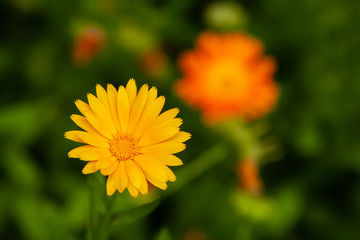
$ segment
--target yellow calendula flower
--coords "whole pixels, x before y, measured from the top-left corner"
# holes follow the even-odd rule
[[[160,114],[166,100],[163,96],[157,97],[157,90],[154,86],[149,90],[148,85],[143,85],[138,92],[134,79],[130,79],[126,87],[120,86],[118,90],[112,85],[108,83],[106,91],[100,84],[96,86],[97,97],[91,94],[87,95],[89,104],[77,99],[75,103],[82,115],[73,114],[71,118],[83,131],[69,131],[64,134],[66,138],[86,145],[75,148],[68,153],[69,157],[76,158],[88,162],[82,171],[85,175],[100,170],[101,174],[108,176],[107,183],[107,194],[111,195],[117,190],[121,193],[127,188],[130,194],[135,198],[139,192],[144,195],[148,193],[148,182],[157,187],[163,189],[167,188],[167,181],[175,181],[176,177],[168,166],[177,166],[182,165],[182,161],[173,154],[183,151],[186,147],[184,142],[190,138],[190,134],[179,130],[183,120],[175,117],[179,111],[176,107]]]

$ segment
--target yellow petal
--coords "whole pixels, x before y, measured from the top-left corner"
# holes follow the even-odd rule
[[[157,100],[157,89],[154,87],[152,87],[148,92],[148,94],[144,108],[144,109],[139,119],[139,121],[136,127],[135,128],[134,132],[138,132],[139,130],[139,128],[143,128],[144,123],[145,123],[149,124],[147,120],[150,120],[148,116],[149,114],[153,114],[151,110],[150,111],[151,106],[153,106],[155,100]],[[160,113],[160,112],[156,115],[156,118]],[[162,95],[160,98],[164,98]],[[160,110],[161,112],[162,106]],[[140,135],[135,135],[138,136]]]
[[[71,117],[72,120],[81,128],[91,134],[97,137],[98,138],[104,138],[89,122],[86,118],[80,115],[74,114],[72,114]]]
[[[167,189],[167,185],[166,182],[162,181],[158,181],[158,180],[154,178],[150,175],[145,172],[144,173],[144,174],[147,180],[153,185],[163,190]]]
[[[174,173],[173,173],[171,169],[166,166],[165,165],[165,169],[164,167],[167,177],[168,181],[172,182],[176,181],[176,177]]]
[[[111,151],[110,153],[109,149],[99,148],[89,145],[84,145],[86,146],[81,146],[76,148],[72,150],[68,153],[68,157],[73,158],[80,158],[80,160],[88,161],[92,161],[97,160],[101,157],[103,156],[110,157],[111,155]]]
[[[93,151],[87,151],[89,152],[85,152],[80,155],[79,159],[85,161],[92,161],[99,160],[101,156],[97,152]]]
[[[149,106],[144,109],[144,113],[142,114],[138,124],[135,131],[135,136],[138,137],[142,136],[146,130],[150,129],[149,128],[155,121],[159,115],[163,107],[165,102],[165,97],[161,96],[154,101]]]
[[[114,178],[114,173],[110,175],[109,174],[109,178],[108,176],[106,187],[107,187],[107,195],[109,196],[113,195],[116,190],[116,188]]]
[[[179,132],[179,128],[175,127],[169,127],[161,129],[156,128],[152,129],[151,130],[146,132],[141,138],[139,143],[139,147],[152,145],[163,141],[168,139],[174,136]]]
[[[138,164],[140,165],[138,166],[144,166],[144,173],[146,168],[147,169],[150,174],[150,171],[154,173],[150,175],[152,176],[156,179],[154,176],[155,168],[158,175],[160,173],[165,173],[165,179],[163,175],[162,174],[162,179],[158,179],[161,181],[169,181],[174,182],[176,179],[176,177],[174,173],[172,172],[170,168],[168,168],[165,164],[160,162],[157,158],[153,158],[153,159],[146,161],[149,163],[150,161],[151,165],[152,166],[147,165],[145,166],[144,162],[142,162],[142,165]]]
[[[182,151],[186,148],[185,144],[176,142],[163,142],[158,144],[142,147],[140,148],[140,152],[144,154],[174,154]]]
[[[149,155],[150,157],[155,158],[161,162],[168,166],[179,166],[183,164],[183,162],[177,156],[173,155],[168,155],[161,154],[157,155]]]
[[[112,155],[109,149],[99,148],[94,147],[91,149],[86,150],[88,151],[83,151],[80,155],[80,160],[89,161],[93,160],[97,160],[103,157],[111,157]]]
[[[181,118],[174,118],[173,120],[169,120],[168,124],[175,127],[180,127],[182,125],[183,121]]]
[[[161,114],[156,120],[154,124],[155,125],[162,124],[164,122],[175,118],[178,113],[179,113],[179,109],[178,108],[174,108],[169,110],[168,110]]]
[[[90,134],[86,132],[78,131],[77,135],[83,142],[96,147],[103,148],[109,148],[109,142],[104,141],[101,139],[97,138]]]
[[[162,123],[157,123],[157,121],[150,127],[148,129],[143,135],[150,134],[147,132],[152,132],[171,127],[174,127],[179,128],[182,123],[182,119],[178,118],[174,118],[161,122]]]
[[[112,138],[112,134],[109,132],[107,128],[101,121],[94,113],[88,104],[80,100],[76,100],[75,103],[80,112],[84,115],[91,125],[101,134],[107,138],[111,139]]]
[[[75,148],[70,151],[69,150],[68,157],[71,158],[80,158],[80,155],[85,152],[90,150],[91,152],[94,148],[94,147],[89,145],[85,145],[83,146],[82,146]]]
[[[120,193],[122,193],[128,185],[128,176],[127,174],[125,165],[126,165],[125,161],[120,161],[117,168],[115,175],[116,181],[116,187]]]
[[[110,112],[108,112],[101,102],[93,95],[89,93],[87,96],[88,98],[89,105],[95,115],[99,117],[99,119],[101,119],[107,129],[108,130],[113,134],[111,135],[116,135],[117,133],[117,131],[113,120]]]
[[[108,167],[113,164],[113,163],[117,161],[118,160],[114,157],[102,157],[102,158],[98,160],[95,166],[98,169],[103,169]]]
[[[149,90],[147,99],[146,101],[145,108],[149,107],[157,97],[157,88],[155,87],[153,87]]]
[[[119,161],[116,161],[108,167],[106,168],[100,169],[101,174],[105,176],[111,175],[117,168],[119,163],[117,162]]]
[[[143,112],[141,116],[140,117],[139,122],[143,118],[143,114],[147,112],[145,111],[148,111],[150,107],[157,98],[157,91],[156,87],[152,87],[148,92],[148,93]],[[164,98],[162,95],[161,98]]]
[[[99,84],[97,84],[96,87],[96,91],[97,97],[99,100],[103,105],[105,107],[106,111],[111,112],[109,102],[107,93],[105,89]]]
[[[102,135],[106,138],[108,139],[112,139],[113,137],[112,133],[111,133],[103,122],[91,111],[84,111],[83,114],[90,124]]]
[[[144,175],[143,174],[144,178],[144,181],[143,179],[144,183],[143,182],[142,186],[139,190],[141,194],[145,195],[148,194],[148,183]]]
[[[132,181],[129,181],[127,187],[128,190],[132,197],[137,197],[139,192],[134,186],[131,182]]]
[[[147,155],[141,154],[142,155],[137,155],[134,159],[134,160],[143,171],[145,173],[150,176],[155,180],[159,182],[166,182],[167,178],[167,175],[164,169],[165,165],[156,159],[151,157]]]
[[[113,118],[115,125],[119,132],[121,131],[121,129],[118,115],[117,98],[118,93],[116,89],[113,85],[109,84],[107,86],[108,98],[110,109],[111,114]]]
[[[166,140],[168,142],[172,142],[170,141],[177,142],[184,142],[190,139],[191,138],[191,134],[187,132],[181,131],[174,136]]]
[[[146,195],[148,192],[148,183],[142,170],[136,163],[136,162],[133,161],[137,166],[140,172],[141,172],[142,180],[142,184],[139,189],[138,189],[141,194]]]
[[[84,115],[86,115],[83,113],[90,111],[92,111],[89,105],[84,102],[80,100],[76,100],[75,103],[76,106],[80,112]]]
[[[92,162],[88,162],[82,170],[83,175],[84,174],[88,174],[93,173],[99,170],[95,167],[97,161],[90,161]]]
[[[139,91],[139,92],[135,99],[130,111],[129,131],[130,132],[132,132],[136,126],[142,113],[147,99],[148,91],[148,85],[144,84]]]
[[[129,106],[131,107],[135,99],[137,93],[137,89],[135,81],[132,77],[128,82],[126,87],[126,91],[128,96],[129,102]]]
[[[82,143],[85,143],[85,141],[79,137],[79,133],[86,133],[82,131],[72,130],[73,131],[69,131],[65,132],[65,138],[66,138],[70,140]]]
[[[138,166],[133,160],[128,160],[124,163],[126,163],[126,171],[129,178],[129,179],[136,189],[138,190],[143,194],[147,194],[142,192],[147,191],[147,185],[146,180],[144,175],[142,171]],[[145,185],[146,183],[146,186],[143,185]]]
[[[129,119],[130,113],[130,107],[129,102],[128,95],[124,87],[120,85],[117,98],[118,112],[118,116],[120,123],[120,124],[122,131],[126,133],[128,130]]]

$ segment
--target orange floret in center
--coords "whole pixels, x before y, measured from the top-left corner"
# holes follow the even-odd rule
[[[130,135],[119,135],[121,136],[116,136],[110,143],[110,150],[113,155],[114,156],[120,161],[122,161],[132,159],[139,153],[139,140]]]

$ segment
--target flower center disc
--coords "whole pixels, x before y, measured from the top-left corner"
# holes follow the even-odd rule
[[[124,135],[120,136],[116,136],[111,142],[110,145],[110,150],[113,155],[114,156],[120,161],[122,161],[132,159],[138,154],[139,148],[138,146],[139,140],[136,139],[129,135]]]

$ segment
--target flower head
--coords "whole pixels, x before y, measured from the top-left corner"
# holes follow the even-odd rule
[[[177,93],[187,102],[202,111],[204,118],[207,122],[215,122],[221,120],[225,120],[236,117],[244,119],[252,119],[257,118],[269,112],[276,102],[278,95],[278,90],[273,80],[273,76],[275,69],[275,63],[272,58],[263,56],[263,48],[261,42],[254,38],[243,33],[236,33],[220,34],[207,32],[200,35],[197,41],[195,49],[184,53],[180,56],[179,65],[183,73],[183,78],[177,83],[176,88]]]
[[[88,94],[88,104],[80,100],[74,102],[83,116],[74,114],[70,118],[85,131],[69,131],[65,133],[65,138],[85,144],[70,151],[68,155],[72,158],[78,158],[88,162],[82,171],[85,175],[100,170],[101,174],[108,176],[107,183],[107,194],[111,195],[117,190],[121,193],[127,188],[132,196],[137,196],[139,192],[143,194],[148,194],[148,182],[162,189],[167,189],[166,181],[175,181],[176,177],[168,166],[177,166],[182,165],[182,161],[172,154],[185,150],[184,142],[190,138],[190,134],[179,129],[183,119],[175,118],[179,111],[176,107],[160,114],[165,101],[163,96],[157,97],[157,90],[154,86],[149,90],[147,85],[143,85],[137,94],[137,88],[134,80],[130,79],[126,87],[120,86],[117,91],[113,85],[108,84],[107,91],[99,85],[96,86],[96,96]]]

